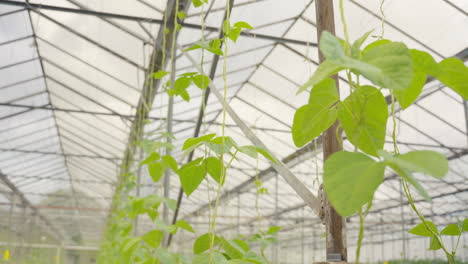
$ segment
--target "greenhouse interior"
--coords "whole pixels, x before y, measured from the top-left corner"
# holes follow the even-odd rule
[[[397,263],[468,263],[468,17],[468,0],[51,0],[0,0],[0,263],[21,264],[161,264],[184,263],[202,264]]]

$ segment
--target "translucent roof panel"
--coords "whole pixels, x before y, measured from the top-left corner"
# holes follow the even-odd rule
[[[133,147],[129,141],[142,99],[143,88],[148,84],[147,71],[154,49],[160,48],[164,40],[158,39],[166,9],[174,1],[156,0],[47,0],[0,2],[0,139],[0,170],[4,176],[0,181],[0,226],[8,225],[4,217],[18,198],[31,215],[36,215],[47,234],[68,245],[98,246],[101,241],[126,152]],[[297,148],[291,138],[291,126],[295,111],[307,102],[307,96],[296,95],[297,90],[317,68],[318,59],[315,1],[235,0],[230,21],[246,21],[255,28],[238,38],[236,44],[229,42],[226,66],[211,53],[194,50],[189,53],[203,68],[205,74],[213,73],[213,84],[222,93],[226,84],[226,99],[242,120],[298,178],[313,194],[319,194],[323,167],[321,144]],[[233,161],[221,195],[218,231],[225,235],[250,234],[260,226],[283,225],[277,250],[287,263],[306,263],[323,257],[324,240],[311,239],[302,234],[320,235],[325,231],[321,221],[266,159],[239,158]],[[396,107],[398,142],[401,152],[416,150],[435,150],[446,156],[450,162],[450,173],[442,180],[415,175],[433,198],[432,204],[415,194],[421,212],[442,225],[466,216],[468,200],[467,168],[468,164],[467,106],[460,96],[436,80],[429,79],[418,101],[406,110]],[[468,61],[468,2],[461,0],[402,0],[384,1],[346,0],[344,6],[351,41],[373,29],[366,44],[382,34],[384,38],[406,43],[409,47],[427,51],[438,61],[453,56]],[[386,242],[403,243],[408,237],[404,233],[417,218],[405,204],[398,177],[389,170],[382,185],[375,194],[375,203],[368,217],[370,240],[384,248]],[[182,164],[187,162],[187,154],[180,150],[186,138],[194,137],[199,125],[199,135],[221,132],[224,119],[221,104],[212,93],[207,101],[203,124],[198,123],[204,92],[192,85],[188,89],[191,101],[173,97],[172,129],[175,149],[170,153]],[[191,5],[178,36],[174,62],[176,75],[198,70],[178,47],[187,48],[201,39],[210,40],[218,37],[225,10],[225,1],[212,1],[204,11]],[[215,182],[209,179],[189,197],[183,196],[179,217],[188,221],[201,233],[209,231],[210,205],[214,203]],[[159,84],[144,129],[145,139],[160,140],[167,126],[170,98]],[[130,171],[140,175],[140,195],[164,193],[162,184],[153,182],[144,167],[133,166]],[[231,117],[226,116],[225,133],[241,145],[252,144]],[[359,219],[351,216],[348,220],[348,252],[354,251]],[[169,186],[169,198],[178,199],[181,184],[177,175],[172,174]],[[184,252],[195,235],[175,236],[175,247]],[[269,194],[256,197],[255,176],[261,179]],[[340,74],[340,95],[343,99],[350,93],[344,74]],[[151,219],[141,217],[139,234],[152,229]],[[336,36],[344,37],[340,16],[335,14]],[[388,125],[385,148],[392,149],[392,127]],[[386,257],[398,258],[401,245],[395,244]],[[369,255],[376,250],[370,242],[362,249]],[[21,218],[20,207],[12,211],[14,217]],[[343,148],[351,151],[352,145],[344,139]],[[134,159],[144,157],[138,147]],[[194,158],[203,155],[203,151],[195,151]],[[338,1],[334,1],[335,12],[339,11]]]

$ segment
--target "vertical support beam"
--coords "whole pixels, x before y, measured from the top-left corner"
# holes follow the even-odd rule
[[[344,218],[340,216],[328,201],[325,194],[325,210],[326,236],[326,255],[327,261],[347,261],[346,233],[345,228],[345,222]],[[333,5],[333,1],[327,0],[315,0],[316,8],[317,36],[319,43],[322,31],[328,31],[334,35],[335,35],[335,26]],[[323,133],[323,161],[327,160],[330,155],[343,149],[337,137],[341,137],[341,132],[337,133],[339,126],[338,120],[332,126]],[[319,50],[319,62],[322,63],[325,59]],[[339,83],[336,75],[332,78],[335,80],[337,88],[339,89]]]
[[[279,181],[279,176],[280,175],[276,174],[275,179],[275,215],[273,220],[274,222],[274,226],[278,226],[279,225],[278,221],[279,215],[279,207],[278,209],[279,202],[278,197],[279,185],[278,187]],[[278,242],[276,242],[272,248],[273,250],[273,257],[272,259],[273,263],[279,263],[278,257],[280,248],[279,246],[279,242],[280,240],[278,238]]]
[[[172,125],[173,115],[174,97],[170,95],[168,101],[168,106],[166,122],[166,129],[168,134],[172,136]],[[170,182],[171,170],[166,170],[164,177],[163,187],[164,197],[166,198],[170,198]],[[176,57],[174,51],[174,57],[172,58],[171,65],[170,82],[171,80],[171,89],[174,89],[175,79],[176,73]],[[165,223],[169,223],[169,209],[166,203],[164,203],[163,212],[163,219]],[[168,237],[167,232],[164,237],[164,244],[169,247],[170,240],[169,235]],[[173,142],[171,136],[166,136],[166,142],[170,144]],[[166,155],[171,155],[171,150],[168,148],[166,148]]]
[[[237,224],[236,222],[237,235],[239,238],[240,232],[240,192],[237,192]]]

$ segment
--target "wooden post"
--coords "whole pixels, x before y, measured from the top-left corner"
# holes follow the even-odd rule
[[[324,204],[326,229],[327,234],[326,239],[326,251],[327,261],[347,261],[346,236],[345,225],[345,221],[343,217],[341,217],[329,203],[325,196]],[[333,0],[315,0],[316,7],[317,37],[319,43],[321,34],[324,31],[328,31],[335,35],[335,28],[333,4]],[[334,153],[343,150],[337,137],[341,137],[341,131],[337,132],[339,128],[338,120],[328,129],[323,134],[323,160],[325,161],[328,157]],[[319,62],[323,62],[325,59],[319,50]],[[334,77],[338,90],[339,88],[339,84],[336,74]]]

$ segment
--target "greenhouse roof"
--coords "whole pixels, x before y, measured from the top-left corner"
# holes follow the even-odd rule
[[[102,0],[96,1],[73,0],[23,1],[1,0],[0,5],[0,163],[0,226],[10,228],[13,221],[6,216],[13,210],[13,218],[22,219],[22,214],[37,215],[37,220],[48,235],[66,244],[75,245],[98,246],[102,238],[125,153],[129,146],[130,133],[140,102],[148,65],[163,19],[164,10],[173,4],[173,0]],[[296,109],[307,102],[307,98],[296,94],[297,88],[311,76],[318,64],[315,9],[313,1],[239,0],[234,2],[230,21],[245,21],[254,27],[240,36],[236,44],[230,45],[227,66],[228,103],[249,127],[291,170],[314,194],[318,193],[322,168],[321,144],[310,144],[300,149],[296,148],[291,137],[292,118]],[[433,199],[431,204],[419,197],[415,198],[423,213],[441,224],[451,223],[468,213],[468,121],[468,109],[465,100],[437,80],[429,79],[424,87],[423,94],[414,105],[403,111],[397,106],[398,140],[401,152],[418,149],[435,150],[445,155],[450,161],[450,174],[441,180],[417,175]],[[384,23],[384,37],[430,53],[437,61],[454,56],[466,62],[468,58],[468,2],[461,0],[388,0],[383,3],[384,19],[380,10],[381,1],[365,0],[346,0],[345,7],[350,37],[354,40],[373,28],[375,36],[381,34],[382,18]],[[317,216],[265,159],[255,161],[241,157],[231,166],[221,198],[223,208],[219,215],[218,230],[234,234],[248,234],[259,221],[255,207],[256,188],[254,182],[256,174],[263,181],[270,194],[261,196],[258,205],[263,225],[273,224],[284,227],[280,238],[292,248],[305,232],[311,234],[323,226]],[[375,241],[405,238],[401,226],[417,219],[402,196],[399,178],[388,171],[383,185],[378,189],[368,220],[368,230],[375,230]],[[184,141],[201,128],[200,135],[220,132],[223,119],[221,103],[213,96],[209,97],[203,124],[198,122],[203,93],[192,86],[190,103],[175,96],[171,116],[176,158],[183,163],[188,159],[180,150]],[[190,5],[176,44],[185,48],[200,40],[202,33],[206,39],[215,38],[222,24],[225,2],[213,0],[205,12]],[[214,198],[214,185],[203,185],[189,197],[184,196],[178,218],[188,220],[202,233],[207,230],[209,207]],[[145,129],[146,139],[158,139],[168,117],[169,96],[160,88],[156,93]],[[223,90],[223,62],[216,64],[214,54],[204,52],[203,65],[207,73],[215,64],[214,86]],[[233,120],[227,116],[226,134],[240,144],[252,144]],[[140,195],[163,192],[162,185],[153,183],[142,168]],[[177,74],[197,71],[191,61],[178,50],[176,64]],[[349,244],[354,246],[358,219],[352,216],[348,221]],[[171,177],[170,197],[177,200],[180,190],[179,177]],[[347,82],[340,78],[341,97],[347,96]],[[150,219],[141,219],[141,233],[151,227]],[[341,20],[336,16],[336,35],[343,37]],[[388,147],[392,146],[391,129],[389,125],[386,140]],[[200,49],[191,52],[198,62],[202,59]],[[188,240],[176,235],[179,246]],[[345,140],[344,149],[352,149],[351,144]]]

